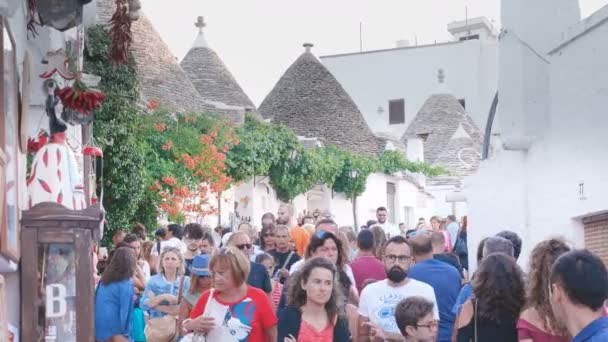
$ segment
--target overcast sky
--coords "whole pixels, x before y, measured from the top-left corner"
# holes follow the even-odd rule
[[[183,0],[176,1],[157,0],[143,0],[143,9],[173,53],[181,60],[190,48],[199,31],[193,26],[197,16],[202,15],[207,23],[204,34],[210,46],[218,53],[244,90],[256,105],[260,104],[291,63],[303,52],[302,43],[311,42],[315,44],[313,52],[318,56],[359,51],[359,23],[363,25],[363,50],[374,50],[394,47],[396,40],[405,39],[422,44],[445,41],[451,38],[445,27],[451,21],[464,20],[466,6],[470,17],[485,16],[499,24],[499,14],[500,0],[312,0],[303,1],[283,0]],[[580,0],[582,13],[585,17],[607,4],[608,0]]]

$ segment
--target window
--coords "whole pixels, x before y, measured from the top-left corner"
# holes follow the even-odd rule
[[[465,110],[466,110],[466,99],[462,98],[460,99],[458,99],[458,101]]]
[[[399,99],[395,100],[389,100],[389,124],[393,125],[394,124],[405,124],[405,104],[404,99]]]
[[[393,183],[387,182],[387,205],[388,217],[388,221],[392,223],[395,223],[396,219],[395,215],[396,211],[396,187],[395,183]]]
[[[473,40],[478,40],[480,38],[479,34],[473,34],[475,35],[466,36],[462,37],[459,39],[460,41]]]

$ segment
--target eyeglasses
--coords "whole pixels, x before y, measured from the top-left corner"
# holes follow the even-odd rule
[[[438,328],[438,321],[434,320],[426,324],[417,324],[416,327],[419,328],[424,327],[433,330]]]
[[[250,249],[252,248],[252,244],[239,244],[234,246],[241,250]]]
[[[403,263],[411,260],[411,256],[405,255],[386,255],[384,258],[389,261],[394,263],[396,261]]]

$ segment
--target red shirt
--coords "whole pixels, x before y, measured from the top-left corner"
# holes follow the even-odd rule
[[[195,306],[192,310],[190,316],[193,319],[203,314],[215,318],[216,328],[209,332],[207,336],[209,341],[218,341],[227,342],[236,341],[263,342],[268,341],[265,330],[274,326],[277,324],[277,318],[269,299],[266,293],[249,285],[246,295],[238,301],[231,303],[221,301],[218,297],[218,293],[214,291],[213,298],[209,299],[210,291],[204,292]]]
[[[356,284],[357,290],[361,293],[364,282],[369,279],[380,280],[384,280],[386,277],[386,273],[384,265],[379,259],[372,255],[366,255],[358,257],[352,261],[350,265],[352,269]]]
[[[326,328],[321,331],[316,331],[316,329],[304,320],[302,320],[299,333],[297,340],[299,342],[333,342],[334,328],[332,324],[328,324]]]

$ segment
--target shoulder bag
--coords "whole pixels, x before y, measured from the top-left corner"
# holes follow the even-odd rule
[[[161,317],[149,319],[144,330],[147,342],[176,342],[179,336],[178,318],[174,315],[167,314]],[[181,302],[184,282],[185,276],[182,276],[179,287],[177,305]]]

